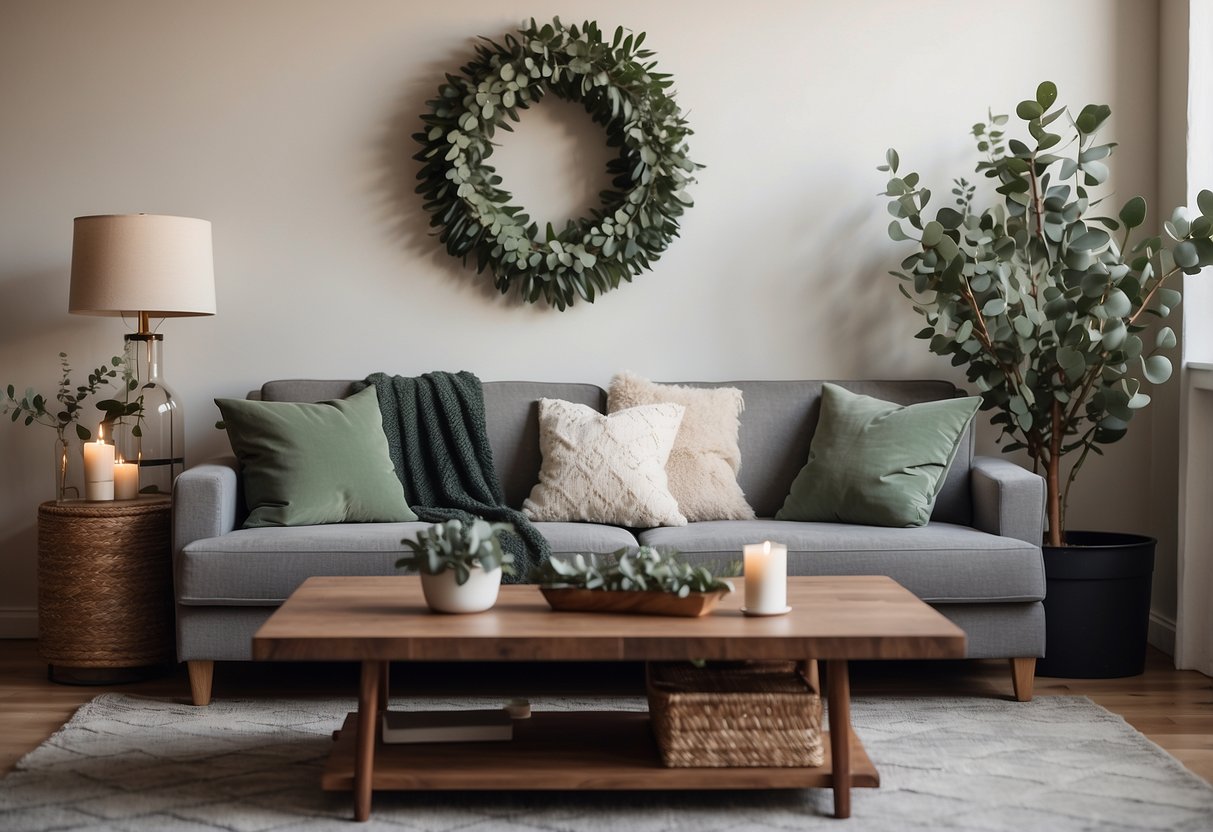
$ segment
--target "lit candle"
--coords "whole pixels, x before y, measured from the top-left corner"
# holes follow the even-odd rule
[[[761,544],[752,544],[744,546],[745,612],[757,615],[769,615],[787,612],[787,546],[767,541]]]
[[[134,463],[128,463],[120,458],[114,463],[114,494],[116,500],[135,499],[138,495],[139,484],[138,465]]]
[[[98,428],[98,437],[96,441],[84,444],[85,495],[87,500],[101,501],[114,499],[114,469],[115,447],[104,442],[103,425]]]

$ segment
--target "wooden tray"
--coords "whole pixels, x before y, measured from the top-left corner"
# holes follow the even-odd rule
[[[693,593],[681,598],[672,593],[657,591],[609,591],[574,588],[558,588],[540,587],[541,592],[553,610],[566,611],[642,614],[687,617],[698,617],[708,614],[727,593],[723,590],[705,593]]]

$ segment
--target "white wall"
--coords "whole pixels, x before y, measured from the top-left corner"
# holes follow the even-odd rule
[[[1064,102],[1108,102],[1115,111],[1106,133],[1120,142],[1114,185],[1119,195],[1142,193],[1154,204],[1156,169],[1157,4],[1135,0],[1025,0],[1010,7],[951,0],[922,4],[899,2],[535,2],[455,0],[425,5],[389,0],[211,0],[203,3],[0,1],[0,383],[53,387],[60,349],[82,366],[119,348],[120,322],[66,314],[72,216],[92,213],[161,212],[208,218],[214,225],[219,315],[166,322],[167,376],[186,401],[190,457],[195,461],[224,449],[211,398],[239,394],[275,376],[360,377],[370,372],[471,369],[483,377],[606,381],[621,367],[662,379],[960,376],[911,337],[919,323],[886,274],[905,250],[887,240],[882,178],[874,169],[889,144],[943,196],[976,160],[967,132],[990,106],[1007,113],[1045,77],[1058,82]],[[502,36],[526,16],[555,14],[646,31],[693,127],[692,157],[705,165],[680,237],[654,270],[596,303],[560,313],[500,299],[430,240],[413,184],[411,132],[444,73],[462,64],[476,35]],[[51,495],[50,432],[4,425],[0,430],[0,621],[35,605],[35,507]],[[576,147],[596,166],[602,137],[555,107],[527,114],[522,133],[500,153],[507,182],[556,170],[551,182],[518,188],[535,211],[577,210],[588,183]],[[1151,471],[1150,416],[1125,444],[1090,464],[1071,525],[1146,531],[1156,522],[1136,489],[1106,489],[1108,481],[1143,483]]]

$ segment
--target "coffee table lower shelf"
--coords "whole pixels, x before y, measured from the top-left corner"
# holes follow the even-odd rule
[[[385,744],[376,738],[372,784],[374,790],[549,790],[770,789],[829,788],[833,786],[829,737],[825,737],[826,761],[819,767],[666,768],[662,763],[646,712],[599,711],[595,712],[537,712],[529,719],[516,721],[513,741],[497,742],[412,744]],[[349,713],[335,743],[322,777],[322,789],[330,791],[353,790],[358,714]],[[879,776],[858,738],[851,734],[851,787],[879,787]]]

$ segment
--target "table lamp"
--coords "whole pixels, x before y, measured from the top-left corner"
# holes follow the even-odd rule
[[[210,222],[201,219],[151,214],[77,216],[74,226],[69,311],[74,314],[132,317],[138,330],[125,336],[126,355],[136,383],[123,393],[127,402],[140,402],[140,412],[115,427],[116,446],[126,462],[138,462],[140,493],[170,493],[174,477],[184,469],[184,426],[180,401],[163,380],[162,335],[152,330],[152,318],[213,315],[216,311]]]

